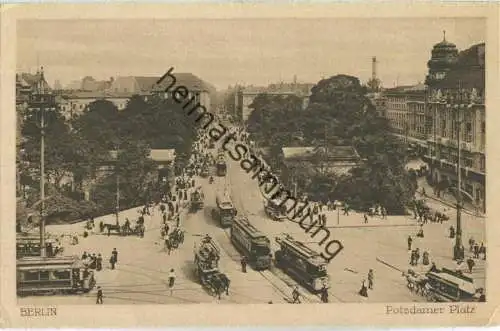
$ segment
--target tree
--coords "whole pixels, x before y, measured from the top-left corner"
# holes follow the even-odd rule
[[[73,144],[73,139],[71,135],[70,130],[61,113],[56,109],[44,109],[45,136],[44,139],[45,143],[44,154],[45,158],[44,163],[46,176],[57,188],[65,175],[72,170]],[[24,161],[29,162],[31,169],[36,168],[40,169],[41,153],[41,109],[32,109],[28,114],[22,125],[21,133],[24,138],[23,149],[24,147]],[[33,181],[38,182],[40,177],[40,170],[37,175],[23,173],[21,175],[25,182],[30,180],[25,176],[31,177]]]
[[[312,175],[310,183],[325,182],[329,184],[308,185],[309,194],[315,194],[315,188],[323,192],[327,186],[337,199],[342,199],[362,208],[378,203],[384,205],[388,211],[395,213],[403,212],[408,201],[412,199],[417,184],[409,177],[404,167],[406,159],[405,149],[390,133],[388,120],[379,116],[366,96],[366,88],[362,86],[356,77],[345,75],[338,75],[320,81],[312,89],[308,109],[304,111],[291,111],[293,108],[291,100],[275,98],[264,95],[256,97],[252,106],[256,108],[249,119],[249,129],[255,131],[261,129],[265,132],[254,136],[271,141],[273,153],[280,153],[282,147],[293,145],[293,136],[302,133],[302,146],[324,146],[335,149],[335,145],[351,145],[356,149],[364,161],[360,166],[353,169],[350,175],[340,177],[334,180],[327,179],[325,170]],[[321,169],[326,170],[327,155],[319,153],[313,161]],[[322,199],[329,194],[320,193]]]
[[[128,208],[142,204],[151,197],[149,195],[153,187],[153,180],[152,173],[154,169],[154,163],[149,157],[150,150],[147,144],[141,141],[136,142],[132,141],[126,141],[121,144],[119,152],[112,172],[99,180],[94,191],[93,197],[95,202],[99,203],[106,211],[113,212],[116,204],[117,176],[119,176],[120,202],[121,209]]]

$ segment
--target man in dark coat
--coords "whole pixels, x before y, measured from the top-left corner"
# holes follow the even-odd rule
[[[118,261],[118,253],[116,248],[113,248],[112,255],[113,255],[115,259],[115,263],[119,262]]]

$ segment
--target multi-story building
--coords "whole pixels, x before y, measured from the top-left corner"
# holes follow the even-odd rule
[[[78,91],[63,93],[59,99],[58,97],[58,103],[63,115],[68,119],[81,114],[90,103],[99,100],[106,100],[112,102],[119,110],[123,110],[126,106],[129,99],[134,95],[139,93],[122,92]],[[141,93],[140,95],[146,99],[152,93]]]
[[[191,73],[175,73],[171,74],[175,77],[175,84],[167,92],[166,90],[173,82],[171,77],[167,74],[161,82],[159,77],[155,78],[157,83],[152,92],[165,99],[172,98],[172,94],[176,87],[183,86],[188,90],[188,95],[186,99],[190,99],[194,97],[194,104],[198,103],[205,108],[208,113],[212,111],[213,101],[216,90],[212,85]]]
[[[425,159],[429,166],[433,183],[445,187],[457,187],[457,178],[458,153],[460,149],[460,169],[462,177],[461,189],[463,199],[481,209],[485,210],[485,106],[484,102],[485,84],[485,44],[481,43],[459,53],[454,44],[444,40],[433,47],[431,60],[428,62],[429,74],[426,81],[429,87],[427,102],[427,127],[430,128],[428,137],[429,151]]]
[[[385,114],[394,133],[400,137],[406,142],[418,146],[419,150],[425,153],[427,146],[427,137],[425,104],[426,86],[421,84],[410,86],[401,86],[385,90],[383,93],[384,98]]]
[[[141,96],[147,101],[149,97],[161,91],[161,86],[170,83],[166,81],[159,82],[161,77],[133,76],[120,76],[110,80],[110,85],[106,90],[84,91],[72,91],[62,94],[59,103],[62,111],[66,118],[70,118],[81,114],[88,105],[93,102],[99,100],[107,100],[113,103],[119,110],[123,110],[132,96],[137,95]],[[176,73],[175,78],[177,79],[176,86],[183,85],[192,93],[196,96],[196,101],[207,108],[210,112],[210,97],[212,90],[211,86],[197,77],[189,73]],[[168,97],[166,94],[162,96]]]
[[[251,86],[239,89],[239,90],[235,95],[235,107],[236,117],[245,122],[249,117],[252,111],[252,110],[249,106],[252,104],[254,99],[260,94],[265,94],[273,96],[275,95],[284,96],[299,96],[302,100],[302,109],[306,109],[309,103],[309,97],[311,94],[311,88],[316,84],[302,83],[293,83],[287,84],[282,83],[278,84],[271,84],[267,87],[259,87]]]

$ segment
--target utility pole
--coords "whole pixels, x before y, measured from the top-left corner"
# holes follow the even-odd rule
[[[461,87],[461,82],[459,82],[459,104],[455,105],[456,109],[456,117],[457,121],[456,125],[457,127],[456,131],[457,135],[457,147],[458,151],[457,154],[458,158],[457,163],[457,193],[456,200],[457,198],[456,209],[457,213],[456,218],[456,235],[455,246],[453,252],[454,260],[462,260],[464,257],[464,248],[462,242],[461,212],[462,204],[461,179],[461,148],[460,143],[461,125],[462,123],[460,113],[463,108],[463,95]]]
[[[55,98],[49,91],[45,91],[43,66],[41,70],[37,70],[37,80],[34,93],[30,97],[30,103],[31,109],[39,110],[40,116],[40,132],[41,136],[40,147],[40,222],[39,226],[40,234],[40,257],[46,257],[45,223],[47,214],[45,202],[45,108],[50,108],[55,107]]]
[[[41,161],[40,169],[41,167],[40,182],[40,190],[41,208],[40,231],[40,257],[46,257],[45,232],[45,218],[46,214],[45,205],[45,164],[45,155],[44,157],[45,144],[44,140],[45,134],[45,122],[44,115],[45,109],[42,101],[39,107],[41,119],[41,156],[40,163]]]
[[[119,184],[119,175],[117,171],[116,184],[116,223],[118,226],[119,222],[119,213],[120,209],[119,204],[120,197]],[[116,172],[116,167],[115,170]]]
[[[120,149],[116,148],[116,154],[115,167],[114,167],[116,175],[116,214],[115,212],[116,218],[116,225],[119,225],[119,221],[120,203],[119,205],[120,197],[120,191],[119,189],[120,181],[118,169],[119,155],[119,150]]]

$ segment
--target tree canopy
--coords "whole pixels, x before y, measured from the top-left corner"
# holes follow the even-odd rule
[[[156,98],[146,101],[140,96],[132,96],[124,110],[119,110],[111,101],[99,100],[90,103],[80,115],[66,122],[59,109],[45,110],[45,164],[46,172],[58,194],[66,194],[66,199],[61,205],[72,215],[80,202],[69,199],[68,196],[83,198],[83,194],[68,194],[59,184],[64,175],[72,173],[77,189],[81,191],[83,180],[92,180],[96,183],[92,193],[98,209],[109,211],[110,205],[114,208],[116,189],[116,176],[120,177],[121,202],[124,207],[139,203],[143,203],[153,182],[152,173],[155,167],[149,156],[152,148],[163,149],[175,149],[182,162],[190,156],[192,143],[195,138],[196,125],[186,114],[182,107],[171,100],[163,100]],[[31,110],[22,125],[21,133],[24,139],[25,159],[30,162],[30,168],[40,168],[40,110]],[[20,175],[24,182],[34,188],[37,196],[39,174],[25,172]],[[113,170],[103,176],[97,172],[100,167],[111,162]],[[110,151],[119,150],[117,161],[110,160]],[[53,212],[63,216],[64,211],[59,209]]]
[[[324,200],[328,198],[349,201],[353,207],[365,208],[376,203],[384,205],[388,211],[395,213],[403,213],[406,205],[412,198],[417,185],[410,178],[404,168],[406,160],[405,149],[397,139],[391,135],[388,121],[378,115],[373,106],[366,96],[366,90],[355,76],[338,75],[320,81],[312,88],[309,105],[306,110],[300,111],[300,99],[296,97],[278,97],[262,94],[256,97],[250,107],[254,109],[248,120],[248,129],[253,139],[264,144],[269,143],[275,159],[283,146],[317,146],[325,144],[333,149],[337,145],[351,145],[356,149],[363,161],[358,167],[352,169],[351,173],[332,180],[326,178],[324,173],[311,174],[312,178],[301,187],[313,198]]]

